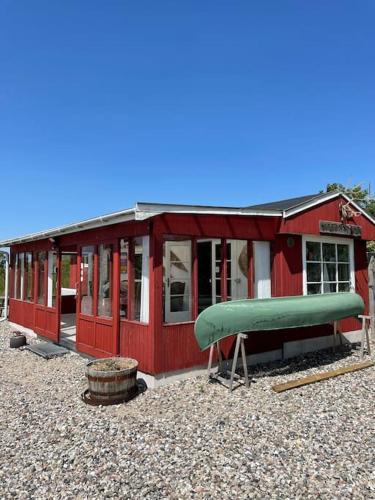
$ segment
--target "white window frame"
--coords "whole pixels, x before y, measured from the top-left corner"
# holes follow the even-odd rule
[[[352,239],[341,238],[325,236],[316,236],[302,235],[302,248],[303,270],[303,295],[307,295],[307,277],[306,248],[306,241],[325,243],[344,244],[349,246],[349,253],[350,275],[350,292],[355,293],[355,277],[354,254],[354,243]],[[321,293],[323,296],[324,292]]]

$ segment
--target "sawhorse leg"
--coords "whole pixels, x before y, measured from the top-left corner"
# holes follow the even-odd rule
[[[360,355],[362,360],[364,356],[364,352],[365,344],[366,343],[367,354],[371,356],[370,335],[369,337],[369,325],[372,317],[364,315],[360,315],[359,318],[362,319],[361,341],[361,348]]]
[[[232,364],[232,368],[230,378],[229,386],[229,390],[232,391],[233,389],[233,383],[236,371],[238,361],[238,357],[240,346],[241,350],[242,361],[244,373],[245,384],[248,389],[249,385],[249,380],[248,375],[246,355],[244,341],[247,337],[247,335],[240,333],[237,337],[234,356]]]
[[[219,341],[211,345],[210,350],[209,356],[208,371],[208,375],[209,379],[211,376],[211,372],[213,359],[213,355],[215,347],[216,347],[218,356],[219,364],[219,373],[222,369],[222,355],[221,353]]]

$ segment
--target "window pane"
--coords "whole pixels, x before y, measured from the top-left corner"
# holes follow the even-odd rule
[[[129,249],[129,245],[127,240],[121,239],[120,244],[120,317],[126,318],[128,315],[128,267]]]
[[[48,254],[48,280],[47,307],[55,307],[56,303],[57,279],[57,256],[55,252],[50,251]]]
[[[226,254],[227,260],[229,260],[231,259],[231,245],[227,243],[227,256]]]
[[[198,312],[202,311],[213,303],[212,296],[212,242],[210,241],[197,242],[198,275]],[[217,270],[216,261],[215,263],[215,275],[220,277],[220,263],[219,266],[219,270]],[[215,244],[215,254],[218,255],[217,247]]]
[[[336,283],[326,283],[325,281],[323,288],[323,293],[335,293],[336,291]]]
[[[323,261],[326,262],[336,262],[336,246],[335,244],[327,243],[323,243]]]
[[[99,247],[99,276],[98,299],[98,316],[112,317],[112,245],[101,244]]]
[[[319,263],[307,263],[307,281],[310,282],[320,282],[321,280],[321,264]]]
[[[350,281],[350,268],[349,264],[338,264],[338,280],[341,281]]]
[[[25,261],[25,265],[26,271],[25,269],[26,289],[26,300],[28,301],[32,301],[33,299],[33,269],[32,252],[28,252],[24,255],[26,255]]]
[[[24,283],[25,273],[25,264],[24,260],[25,258],[25,254],[20,252],[19,257],[19,290],[18,294],[20,300],[24,300],[24,289],[25,281]]]
[[[18,290],[18,254],[15,254],[14,257],[14,285],[13,296],[16,300],[18,297],[17,298]]]
[[[93,286],[94,256],[95,246],[87,246],[82,248],[81,265],[81,312],[82,314],[91,315],[93,314]]]
[[[338,286],[338,291],[341,292],[349,292],[350,290],[350,283],[348,282],[344,283],[339,283]]]
[[[231,262],[229,261],[227,261],[227,278],[231,278],[232,274],[231,275],[232,267]]]
[[[307,294],[309,295],[316,294],[320,294],[321,292],[321,284],[308,284],[307,287]]]
[[[134,239],[134,256],[133,260],[134,272],[134,299],[132,302],[134,306],[133,311],[133,319],[147,323],[149,318],[149,236],[142,236]]]
[[[40,304],[44,305],[45,303],[45,268],[46,256],[46,252],[39,252],[38,255],[38,301],[37,299],[38,304]]]
[[[341,262],[349,262],[349,247],[348,245],[344,245],[338,244],[337,247],[338,261]]]
[[[326,281],[336,281],[336,264],[325,264],[327,263],[323,264],[323,279]]]
[[[181,312],[188,311],[189,309],[189,305],[185,299],[184,295],[180,296],[171,296],[170,300],[171,302],[170,304],[171,312]]]
[[[306,260],[309,261],[321,261],[321,244],[318,242],[308,242],[310,241],[306,242]]]
[[[232,280],[228,279],[227,282],[227,297],[229,301],[232,294]]]
[[[141,281],[138,281],[134,283],[134,311],[133,318],[138,321],[140,321],[140,316],[141,296]]]
[[[178,322],[183,322],[191,320],[191,240],[181,240],[179,241],[164,241],[164,248],[163,273],[163,281],[164,321],[169,323]],[[212,303],[212,293],[206,286],[206,281],[205,276],[210,282],[212,275],[212,248],[210,242],[205,241],[197,243],[198,275],[198,306],[203,309],[206,304]]]
[[[134,304],[133,319],[140,321],[141,311],[142,287],[142,259],[143,251],[142,242],[142,238],[138,237],[134,239],[134,262],[133,260],[134,268]]]

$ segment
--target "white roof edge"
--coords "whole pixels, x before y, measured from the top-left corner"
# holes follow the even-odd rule
[[[136,208],[132,208],[121,211],[89,219],[79,222],[58,227],[47,230],[29,234],[23,236],[0,241],[0,247],[6,247],[10,245],[23,243],[57,236],[64,234],[68,234],[96,228],[130,220],[135,219]]]
[[[191,214],[231,215],[254,216],[277,217],[282,217],[282,212],[279,210],[257,210],[245,208],[218,207],[210,206],[179,205],[175,204],[158,204],[138,202],[135,207],[101,216],[75,223],[53,228],[49,230],[33,233],[19,237],[0,241],[0,247],[4,247],[57,236],[100,227],[130,220],[144,220],[164,213]]]
[[[358,211],[375,225],[375,219],[354,201],[348,196],[344,193],[340,192],[335,192],[331,193],[327,193],[327,196],[318,198],[319,199],[314,199],[310,201],[300,205],[294,208],[284,211],[283,217],[286,218],[290,217],[300,212],[304,211],[308,209],[335,198],[341,196],[353,205]]]
[[[280,217],[282,216],[282,210],[257,210],[246,208],[219,207],[209,206],[189,205],[167,204],[156,204],[141,202],[136,203],[137,218],[145,218],[150,217],[164,213],[170,213],[187,214],[191,213],[196,214],[229,215],[259,216]]]

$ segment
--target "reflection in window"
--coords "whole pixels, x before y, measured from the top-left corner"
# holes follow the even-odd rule
[[[120,317],[124,318],[128,318],[128,270],[129,248],[129,243],[125,239],[121,239],[120,242]]]
[[[45,264],[47,256],[46,257],[46,252],[40,252],[37,254],[38,266],[38,292],[37,303],[43,305],[45,305]]]
[[[351,281],[350,244],[330,242],[314,241],[306,241],[306,290],[308,295],[324,293],[349,292],[354,284]]]
[[[112,315],[112,245],[101,244],[99,247],[99,277],[98,300],[98,316],[102,316],[111,317]]]
[[[81,283],[81,313],[88,315],[93,315],[93,280],[94,258],[94,253],[95,249],[94,246],[87,246],[82,248],[80,277]]]

